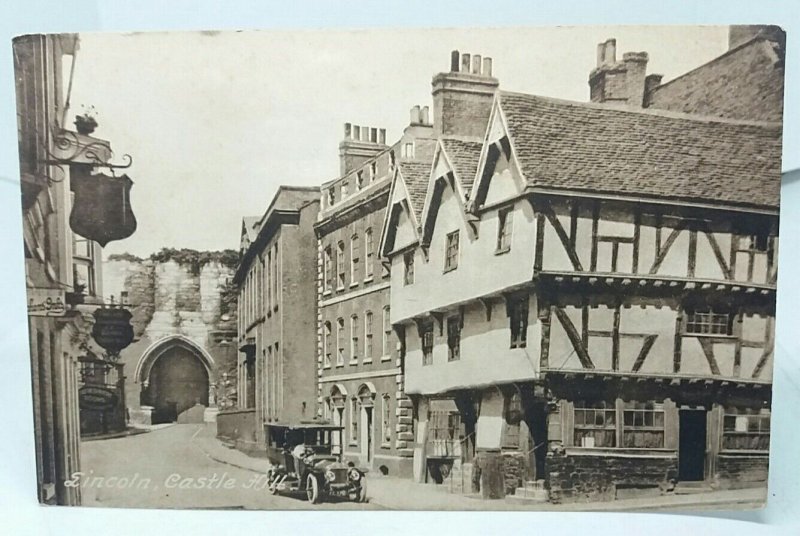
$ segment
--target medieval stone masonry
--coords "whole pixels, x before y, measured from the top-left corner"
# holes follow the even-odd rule
[[[661,76],[647,73],[647,52],[628,52],[618,58],[613,38],[598,45],[596,67],[588,75],[587,103],[506,91],[492,73],[493,58],[453,51],[448,70],[432,78],[432,106],[414,106],[401,138],[388,144],[385,129],[345,123],[338,175],[311,193],[317,202],[313,215],[298,202],[243,221],[239,287],[239,412],[253,408],[255,443],[264,423],[285,418],[326,420],[344,429],[334,449],[347,460],[385,474],[446,486],[454,492],[552,502],[607,500],[639,495],[766,485],[768,459],[777,264],[784,36],[772,27],[732,27],[730,50],[701,67],[662,84]],[[269,263],[287,261],[287,248],[269,245],[288,225],[294,230],[292,252],[307,268],[295,274],[293,298],[305,304],[295,322],[285,310],[284,270]],[[279,341],[284,366],[298,372],[263,376],[264,343],[265,339]],[[302,407],[301,413],[272,413],[275,395],[283,408]],[[268,323],[274,313],[295,326],[290,330]],[[282,186],[272,204],[276,207],[290,189]],[[270,292],[278,292],[274,306],[262,307]]]

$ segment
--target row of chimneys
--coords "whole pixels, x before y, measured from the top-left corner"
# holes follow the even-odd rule
[[[348,140],[385,145],[386,141],[386,129],[355,125],[351,123],[345,123],[344,128],[344,139]]]

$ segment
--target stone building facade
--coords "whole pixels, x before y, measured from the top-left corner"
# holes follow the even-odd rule
[[[409,123],[400,139],[390,147],[385,144],[385,132],[381,129],[345,124],[345,138],[340,145],[341,176],[322,185],[322,206],[315,228],[318,240],[319,259],[318,264],[318,398],[323,418],[344,427],[341,443],[335,446],[346,459],[386,474],[410,475],[413,434],[411,403],[404,393],[403,365],[397,337],[390,324],[389,271],[379,258],[378,247],[393,177],[403,168],[407,174],[425,173],[426,168],[417,166],[429,158],[433,146],[432,131],[428,108],[416,106],[411,110]]]
[[[319,187],[281,186],[262,217],[243,219],[239,261],[233,280],[238,296],[238,349],[237,376],[239,388],[238,406],[220,413],[217,423],[217,435],[244,450],[264,452],[266,446],[265,423],[295,423],[314,419],[317,413],[316,394],[316,271],[317,248],[313,227],[319,212]]]
[[[228,287],[232,279],[236,256],[234,252],[196,252],[189,250],[165,250],[145,260],[126,255],[112,256],[104,263],[105,295],[126,303],[133,315],[134,339],[132,344],[121,352],[119,363],[124,364],[126,404],[129,422],[136,424],[154,424],[166,422],[200,422],[214,420],[218,407],[218,399],[236,395],[227,389],[226,382],[235,383],[236,365],[236,319],[235,298],[231,299]]]

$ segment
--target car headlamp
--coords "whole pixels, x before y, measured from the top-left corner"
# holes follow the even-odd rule
[[[360,472],[356,469],[352,468],[348,473],[350,480],[356,481],[360,480],[361,476]]]
[[[326,480],[329,482],[333,482],[336,480],[336,476],[334,472],[330,470],[327,470],[324,475]]]

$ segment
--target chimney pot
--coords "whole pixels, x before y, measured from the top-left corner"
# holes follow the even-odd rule
[[[386,143],[386,130],[385,128],[381,128],[380,130],[379,128],[379,137],[378,142],[383,145],[387,144]]]
[[[597,54],[596,65],[598,68],[602,66],[604,62],[605,56],[605,42],[597,44]]]
[[[484,57],[483,60],[483,73],[482,71],[483,76],[490,77],[492,76],[492,58],[490,57]]]
[[[460,55],[458,50],[453,50],[451,53],[451,63],[450,72],[458,72],[460,63]]]
[[[616,63],[616,40],[612,38],[611,39],[607,39],[604,45],[605,56],[604,59],[604,63],[610,65]]]
[[[481,73],[481,56],[477,54],[473,56],[472,61],[472,74],[480,75]]]
[[[370,131],[370,141],[373,143],[377,143],[378,139],[377,130],[377,128],[371,128]]]
[[[471,58],[469,53],[465,53],[461,55],[461,72],[468,73],[470,72],[470,64]]]
[[[344,138],[346,139],[350,139],[352,135],[352,124],[348,122],[344,124]]]
[[[414,125],[421,123],[421,117],[420,115],[421,111],[419,105],[416,105],[411,108],[410,115],[410,124]]]
[[[429,108],[428,106],[424,106],[421,110],[421,123],[425,125],[429,125],[430,124],[429,117]]]
[[[353,140],[358,141],[360,141],[361,137],[361,130],[360,126],[356,125],[353,125],[352,130],[353,128]]]

